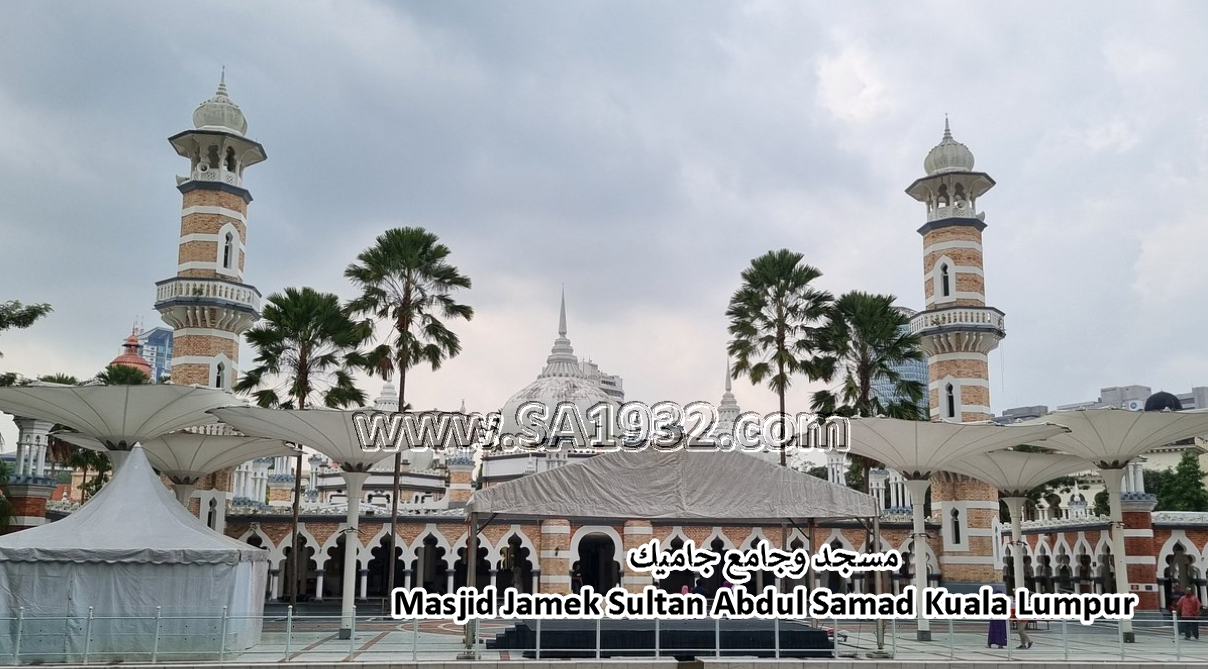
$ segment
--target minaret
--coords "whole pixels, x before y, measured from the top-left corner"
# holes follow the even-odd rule
[[[922,227],[925,310],[913,316],[910,328],[921,336],[923,351],[928,355],[930,419],[960,422],[991,420],[988,355],[1005,335],[1003,311],[986,306],[981,235],[986,226],[983,214],[977,212],[977,199],[996,184],[989,175],[974,170],[974,156],[966,146],[954,140],[946,118],[943,139],[924,159],[925,176],[912,183],[905,192],[926,206],[926,222]],[[932,501],[942,526],[943,550],[940,567],[945,583],[956,586],[991,583],[1002,580],[994,568],[993,524],[998,515],[998,492],[992,486],[970,478],[941,474],[932,481]]]
[[[262,145],[246,137],[247,123],[241,110],[228,98],[224,73],[214,96],[200,105],[193,114],[194,128],[168,138],[179,155],[190,160],[189,175],[177,178],[178,188],[183,196],[177,276],[157,283],[156,307],[165,322],[174,328],[174,353],[170,380],[175,384],[194,384],[230,390],[238,373],[239,336],[259,318],[260,292],[243,282],[247,226],[247,207],[252,198],[243,181],[245,168],[267,159]]]

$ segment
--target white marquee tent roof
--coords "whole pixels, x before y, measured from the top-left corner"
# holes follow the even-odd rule
[[[607,453],[475,492],[465,509],[470,513],[525,517],[649,519],[698,519],[778,522],[797,519],[873,517],[878,511],[874,497],[792,469],[775,465],[749,454],[730,451],[663,451],[645,450]]]
[[[352,417],[360,413],[374,413],[372,409],[358,410],[315,409],[289,410],[254,407],[232,407],[217,409],[211,412],[223,422],[248,435],[285,440],[310,447],[338,462],[345,471],[368,471],[371,466],[394,455],[387,451],[369,451],[362,448]]]
[[[123,466],[101,492],[76,512],[59,521],[23,531],[0,536],[0,561],[35,562],[194,564],[228,564],[268,560],[267,552],[212,531],[189,513],[169,492],[151,467],[141,447],[136,446]]]

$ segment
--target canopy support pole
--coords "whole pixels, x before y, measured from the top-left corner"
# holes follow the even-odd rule
[[[1026,589],[1026,582],[1024,574],[1024,554],[1025,548],[1022,539],[1021,523],[1024,503],[1026,498],[1022,497],[1008,497],[1003,499],[1007,506],[1010,517],[1012,537],[1013,578],[1014,582],[1013,590]],[[1014,592],[1009,594],[1014,597]]]
[[[341,472],[346,482],[347,494],[347,508],[346,521],[347,527],[344,531],[344,559],[342,579],[342,609],[341,626],[338,639],[350,639],[355,625],[355,581],[357,574],[356,550],[359,543],[358,524],[360,513],[360,500],[364,482],[369,476],[368,472],[351,472]]]
[[[926,587],[926,562],[927,536],[925,532],[923,513],[923,506],[927,490],[930,485],[929,479],[907,479],[905,482],[911,497],[913,521],[912,562],[916,592],[917,622],[916,640],[921,641],[932,641],[928,618],[923,617],[924,591]]]

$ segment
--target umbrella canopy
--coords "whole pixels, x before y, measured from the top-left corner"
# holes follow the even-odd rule
[[[874,497],[746,454],[732,451],[663,451],[645,450],[608,452],[581,462],[538,473],[475,492],[466,508],[471,513],[535,517],[632,519],[695,519],[781,522],[787,519],[874,517],[879,511]]]
[[[102,490],[85,505],[62,520],[0,537],[0,561],[18,561],[182,564],[199,563],[235,563],[245,561],[267,561],[267,552],[223,535],[208,528],[176,502],[153,471],[141,448],[135,447],[125,464]]]
[[[1032,489],[1056,478],[1091,469],[1092,465],[1084,458],[1067,455],[1003,450],[969,456],[954,462],[944,464],[944,470],[966,475],[993,485],[1007,496],[1025,497]]]
[[[1045,422],[1057,423],[1069,427],[1069,433],[1050,437],[1045,445],[1088,460],[1101,468],[1122,469],[1129,460],[1157,447],[1166,445],[1179,440],[1208,433],[1208,411],[1143,412],[1106,408],[1055,412],[1031,421],[1025,421],[1016,425],[1036,425]]]
[[[189,432],[176,432],[145,441],[142,445],[147,458],[156,469],[174,480],[193,481],[207,475],[257,458],[266,457],[297,455],[298,451],[281,440],[258,437],[198,434]],[[106,448],[98,441],[82,434],[58,433],[54,437],[80,447],[102,451]]]
[[[226,391],[196,386],[181,386],[158,384],[133,386],[36,386],[0,388],[0,410],[14,415],[47,420],[64,425],[96,439],[111,451],[128,451],[137,443],[190,426],[215,422],[208,410],[243,403]]]
[[[908,479],[926,479],[934,472],[948,470],[948,464],[961,458],[1043,440],[1068,431],[1065,427],[1046,422],[1030,425],[1013,425],[1003,426],[991,423],[959,423],[916,421],[886,418],[860,418],[850,420],[850,452],[879,461],[896,470]]]
[[[345,472],[367,472],[375,464],[394,454],[386,451],[370,451],[363,449],[352,418],[363,410],[310,409],[300,410],[286,410],[255,407],[232,407],[215,409],[212,413],[225,423],[245,434],[283,440],[308,446],[322,453],[338,463]]]

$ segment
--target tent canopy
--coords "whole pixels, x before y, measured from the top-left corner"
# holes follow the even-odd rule
[[[1081,457],[1047,453],[1010,451],[1005,450],[971,456],[944,465],[945,470],[973,477],[993,485],[1008,496],[1026,496],[1029,491],[1053,479],[1093,469],[1091,463]]]
[[[1069,428],[1070,433],[1053,436],[1043,445],[1092,461],[1101,468],[1114,469],[1123,468],[1128,461],[1154,448],[1166,445],[1185,438],[1208,434],[1208,411],[1200,410],[1175,412],[1137,411],[1109,408],[1059,411],[1017,425],[1033,425],[1044,422],[1058,423]]]
[[[1039,421],[1035,424],[1002,426],[991,423],[958,423],[908,420],[870,417],[851,420],[849,440],[851,452],[884,463],[910,479],[928,478],[933,472],[945,470],[947,463],[973,455],[1041,441],[1069,431],[1066,427]]]
[[[0,537],[0,562],[144,563],[163,564],[226,564],[267,561],[267,551],[231,539],[209,529],[177,502],[154,472],[141,447],[136,446],[124,465],[98,495],[77,511],[62,520]]]
[[[176,432],[145,441],[141,444],[148,459],[154,467],[168,476],[178,478],[197,478],[262,457],[287,456],[296,456],[299,452],[280,440],[267,438],[201,434],[188,432]],[[98,451],[106,450],[102,443],[85,435],[74,433],[55,433],[54,437],[80,447]]]
[[[0,388],[0,410],[14,415],[47,420],[62,424],[103,442],[110,449],[127,450],[136,443],[187,427],[215,422],[214,417],[206,413],[210,409],[243,403],[228,392],[203,387],[157,384],[133,386],[37,386]]]
[[[364,449],[357,434],[353,417],[361,413],[372,413],[372,410],[343,410],[320,408],[297,410],[272,409],[257,407],[232,407],[217,409],[211,412],[223,422],[245,434],[283,440],[308,446],[338,462],[345,471],[367,471],[375,464],[393,455],[387,451],[372,451]]]
[[[645,450],[612,452],[474,492],[466,510],[471,513],[503,515],[509,517],[556,517],[650,519],[697,519],[778,522],[797,519],[874,517],[879,511],[874,497],[797,471],[766,462],[749,454],[731,451],[665,451]]]

